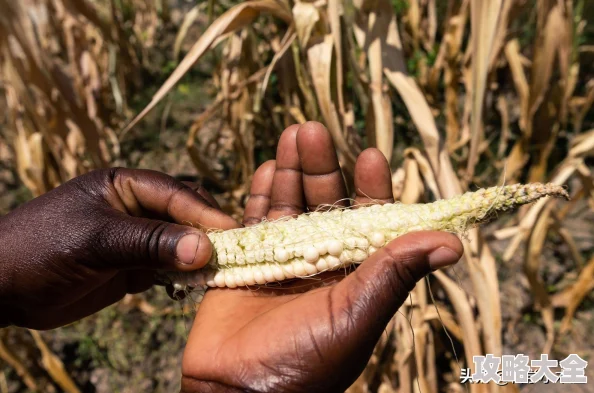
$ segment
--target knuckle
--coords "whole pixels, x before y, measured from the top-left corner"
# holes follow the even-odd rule
[[[299,205],[296,204],[288,203],[277,202],[272,204],[270,210],[274,212],[280,213],[288,216],[291,215],[295,214],[299,214],[303,212],[303,207]]]
[[[384,249],[389,270],[391,274],[386,275],[387,279],[389,279],[392,287],[399,292],[410,292],[415,286],[417,282],[425,275],[416,267],[417,258],[415,254],[409,252],[397,253],[389,247],[384,248]]]
[[[140,236],[139,248],[141,251],[141,257],[146,258],[151,263],[155,263],[159,260],[163,253],[164,248],[167,250],[173,247],[171,243],[171,239],[166,235],[166,231],[168,224],[164,222],[153,222],[147,225],[149,229],[143,232]]]
[[[93,240],[96,255],[101,256],[103,260],[110,264],[116,264],[121,266],[134,265],[140,263],[144,265],[153,265],[158,263],[160,255],[160,251],[164,246],[169,248],[165,234],[168,224],[164,222],[158,221],[130,218],[132,219],[124,221],[118,218],[114,218],[103,225],[97,236]]]
[[[250,226],[255,225],[261,222],[261,218],[255,217],[244,217],[243,222],[244,225],[246,226]]]

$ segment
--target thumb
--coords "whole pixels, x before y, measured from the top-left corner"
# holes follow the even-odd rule
[[[379,336],[389,321],[406,300],[409,293],[419,281],[433,270],[454,264],[459,260],[463,253],[463,247],[460,241],[455,235],[443,232],[416,232],[399,237],[375,253],[358,267],[356,271],[343,280],[339,286],[349,301],[345,305],[349,312],[362,313],[360,320],[366,321],[360,327],[364,332],[376,331]]]
[[[203,232],[191,227],[162,221],[130,216],[118,213],[101,229],[95,250],[97,256],[101,256],[101,264],[121,269],[134,269],[138,268],[186,271],[194,270],[203,267],[208,262],[212,254],[212,245],[207,235]]]

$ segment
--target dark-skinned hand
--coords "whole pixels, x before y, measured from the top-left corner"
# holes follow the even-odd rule
[[[390,320],[417,282],[433,270],[457,262],[463,251],[459,238],[451,234],[435,232],[418,232],[398,238],[377,252],[346,277],[344,273],[324,276],[274,288],[246,289],[212,289],[207,291],[195,319],[184,354],[182,370],[182,392],[342,392],[359,376],[371,355],[373,348]],[[254,225],[264,217],[270,220],[314,210],[319,206],[334,204],[346,206],[346,189],[330,135],[321,124],[309,122],[303,125],[289,127],[280,138],[276,160],[265,163],[255,173],[244,218],[244,225]],[[390,169],[382,153],[375,149],[367,149],[358,158],[355,170],[356,204],[375,202],[393,202]]]
[[[80,176],[16,209],[0,219],[0,326],[15,325],[38,329],[54,328],[85,317],[119,300],[127,293],[136,293],[147,289],[153,284],[156,269],[186,271],[196,269],[207,263],[212,251],[210,240],[198,228],[232,228],[238,225],[233,219],[221,212],[213,198],[201,188],[195,189],[161,173],[146,170],[104,169]]]

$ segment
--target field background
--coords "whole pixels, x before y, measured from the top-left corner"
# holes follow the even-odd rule
[[[501,217],[497,222],[466,234],[464,262],[419,284],[380,340],[370,364],[348,392],[491,392],[510,391],[587,392],[592,387],[573,385],[529,385],[523,386],[459,385],[460,369],[473,354],[525,354],[537,359],[542,352],[559,361],[572,352],[591,362],[594,358],[594,123],[594,2],[587,0],[390,0],[249,1],[133,0],[0,0],[0,215],[71,178],[98,167],[119,166],[156,169],[185,180],[201,180],[228,213],[240,218],[255,167],[272,157],[280,132],[288,125],[314,119],[327,125],[335,140],[347,180],[350,184],[355,156],[365,147],[376,146],[391,160],[395,197],[404,203],[425,202],[505,182],[551,181],[568,186],[571,202],[549,200]],[[192,305],[173,302],[157,287],[64,328],[40,333],[16,328],[0,329],[0,392],[171,392],[179,389],[181,356],[192,317]],[[594,368],[591,364],[586,373],[594,379]]]

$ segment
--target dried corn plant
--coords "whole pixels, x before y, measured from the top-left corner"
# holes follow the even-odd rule
[[[593,209],[593,176],[587,162],[594,153],[594,133],[583,130],[585,117],[594,99],[594,81],[579,73],[585,24],[582,14],[586,1],[556,0],[542,1],[414,0],[292,1],[259,0],[243,2],[220,15],[202,35],[143,112],[127,128],[133,127],[166,96],[183,75],[207,53],[223,45],[220,66],[213,77],[220,91],[210,107],[197,118],[189,134],[187,147],[200,173],[241,198],[246,192],[258,152],[287,125],[308,120],[321,120],[333,136],[344,172],[352,174],[355,158],[363,147],[377,146],[394,166],[394,193],[404,204],[450,197],[477,186],[493,185],[493,179],[508,183],[523,180],[571,184],[572,202],[542,201],[517,213],[489,239],[511,239],[501,259],[508,261],[520,247],[524,248],[524,271],[548,336],[543,352],[550,352],[555,342],[553,306],[568,308],[560,333],[568,331],[577,306],[594,284],[591,277],[592,261],[585,264],[565,220],[585,200]],[[502,355],[502,314],[496,257],[484,235],[477,228],[465,236],[465,270],[471,284],[461,285],[454,275],[438,272],[416,288],[379,343],[367,369],[349,392],[463,391],[459,367],[473,367],[472,356],[487,353]],[[575,284],[551,297],[538,274],[547,233],[557,232],[572,252],[568,256],[583,268]],[[505,386],[469,384],[470,392],[517,391],[517,385]],[[219,151],[232,149],[228,170],[208,164]],[[217,133],[203,127],[211,118],[223,116]],[[570,144],[563,152],[554,149],[562,140]],[[402,148],[406,141],[420,141],[416,147]],[[526,40],[526,29],[532,29],[534,37]]]
[[[17,156],[19,176],[34,195],[39,195],[64,181],[91,169],[106,166],[119,154],[119,141],[113,130],[119,127],[127,112],[127,94],[132,86],[139,83],[138,77],[142,59],[141,50],[153,41],[157,9],[153,7],[135,7],[135,2],[128,1],[120,9],[112,2],[91,3],[86,1],[58,0],[28,0],[23,2],[1,1],[0,5],[4,11],[0,17],[0,58],[4,88],[9,111],[9,131]],[[144,40],[137,37],[140,31],[145,31]],[[124,10],[136,10],[132,15]]]

